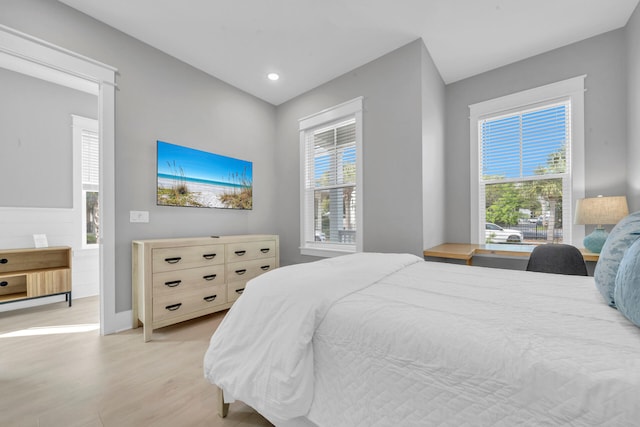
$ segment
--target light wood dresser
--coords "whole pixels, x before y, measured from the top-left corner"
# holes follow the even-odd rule
[[[64,294],[69,306],[71,306],[71,268],[72,252],[70,247],[63,246],[59,247],[12,249],[0,250],[0,303],[9,303],[29,299],[40,298],[55,295]]]
[[[151,341],[153,330],[159,328],[229,308],[241,295],[248,280],[279,266],[279,237],[275,235],[238,235],[189,238],[138,240],[132,242],[133,328],[137,328],[142,322],[144,342]]]

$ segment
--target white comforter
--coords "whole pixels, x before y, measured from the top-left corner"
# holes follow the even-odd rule
[[[365,264],[372,263],[384,272],[377,278],[370,277],[320,302],[320,307],[286,308],[288,297],[281,298],[276,313],[260,314],[254,302],[248,311],[235,306],[213,339],[204,364],[209,379],[277,423],[301,415],[321,426],[511,426],[515,425],[640,426],[640,330],[602,301],[590,278],[472,267],[425,262],[411,256],[402,269],[382,267],[381,256],[365,254],[328,261],[353,267],[338,288],[358,277],[357,268],[349,259]],[[271,293],[266,289],[286,281],[291,286],[315,264],[327,267],[325,261],[304,266],[287,267],[266,275],[264,281],[251,283],[252,291],[260,285],[263,299]],[[238,317],[258,317],[253,327],[239,332],[231,324],[243,323]],[[313,325],[313,333],[305,326],[303,336],[286,336],[301,325]],[[333,280],[343,276],[332,269],[324,280]],[[235,343],[235,335],[250,335]],[[309,369],[308,362],[315,366],[315,376]],[[291,305],[297,306],[298,297],[292,297]],[[310,311],[314,320],[305,322]],[[326,268],[311,275],[324,274]]]
[[[271,421],[277,423],[307,414],[313,397],[314,367],[312,339],[316,329],[333,303],[351,293],[366,287],[412,263],[423,262],[417,256],[403,254],[355,254],[320,261],[313,263],[296,265],[274,270],[249,282],[243,294],[228,313],[212,337],[204,362],[205,377],[225,391],[225,400],[232,401],[237,398],[251,406]]]

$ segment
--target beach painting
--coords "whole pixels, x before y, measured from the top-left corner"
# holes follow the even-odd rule
[[[157,140],[157,204],[165,206],[204,207],[209,208],[252,209],[252,162],[237,159]]]

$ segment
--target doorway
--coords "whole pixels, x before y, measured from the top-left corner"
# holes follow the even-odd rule
[[[99,152],[100,166],[99,203],[102,208],[100,213],[101,239],[99,246],[100,328],[101,334],[109,334],[131,326],[130,316],[116,314],[115,291],[115,160],[114,156],[115,122],[115,68],[109,66],[2,25],[0,25],[0,68],[92,94],[97,97],[100,146]],[[24,224],[29,219],[23,216],[24,211],[41,222],[43,211],[41,206],[19,207],[5,205],[0,207],[3,218],[19,216]],[[70,204],[51,198],[49,193],[42,193],[48,202],[47,218],[66,215]],[[25,248],[24,239],[32,235],[27,225],[21,233],[0,243],[4,247],[12,247],[21,239]],[[23,164],[28,165],[29,153],[26,149]],[[8,228],[13,225],[8,221],[1,221]],[[17,139],[16,144],[21,145],[24,141]],[[38,123],[32,122],[33,126],[37,128]],[[31,184],[37,181],[29,178]],[[55,171],[62,173],[62,168]]]

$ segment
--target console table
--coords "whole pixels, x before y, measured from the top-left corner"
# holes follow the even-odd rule
[[[63,294],[71,307],[71,266],[72,254],[71,247],[63,247],[32,248],[20,249],[10,249],[0,250],[0,304]]]
[[[536,245],[510,244],[479,244],[457,243],[446,243],[424,250],[423,257],[435,257],[440,258],[464,260],[467,265],[472,265],[472,260],[474,255],[494,255],[504,257],[529,257]],[[597,262],[599,258],[599,254],[593,253],[583,248],[579,248],[583,256],[585,261]]]

